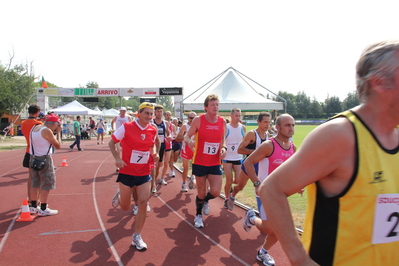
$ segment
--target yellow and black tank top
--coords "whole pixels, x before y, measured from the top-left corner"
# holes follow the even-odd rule
[[[388,150],[382,147],[373,133],[355,112],[347,111],[336,116],[340,117],[344,116],[352,122],[356,139],[356,151],[355,170],[348,185],[340,195],[328,198],[324,196],[317,183],[308,186],[308,200],[306,218],[302,241],[311,258],[323,266],[333,265],[337,266],[378,265],[399,265],[399,146],[392,150]],[[345,149],[351,147],[341,147]]]

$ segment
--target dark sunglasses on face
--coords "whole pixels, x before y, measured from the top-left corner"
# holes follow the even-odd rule
[[[194,119],[196,117],[187,117],[190,119]]]

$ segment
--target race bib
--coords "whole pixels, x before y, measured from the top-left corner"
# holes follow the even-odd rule
[[[231,143],[227,143],[227,150],[230,151],[235,152],[237,150],[239,143],[237,142],[229,142]]]
[[[220,143],[211,143],[205,142],[204,145],[203,153],[206,154],[210,155],[214,155],[218,153],[219,149],[219,147]]]
[[[130,162],[130,163],[135,164],[147,164],[149,159],[150,152],[148,151],[139,151],[133,150],[131,155]]]
[[[159,135],[160,142],[163,143],[165,138],[165,136],[163,135]]]
[[[399,241],[399,194],[380,194],[377,198],[374,218],[372,244],[388,243],[392,242]]]

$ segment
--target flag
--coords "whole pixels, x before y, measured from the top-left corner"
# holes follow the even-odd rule
[[[45,80],[44,79],[43,75],[42,78],[42,88],[48,88],[48,86]]]

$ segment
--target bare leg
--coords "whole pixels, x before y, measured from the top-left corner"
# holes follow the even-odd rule
[[[150,194],[150,189],[151,183],[147,182],[137,187],[136,188],[138,200],[138,213],[136,217],[135,224],[135,233],[140,234],[144,225],[146,218],[147,214],[146,213],[147,204]]]

